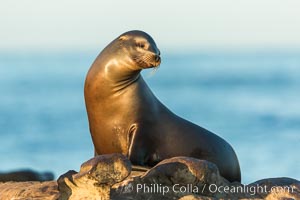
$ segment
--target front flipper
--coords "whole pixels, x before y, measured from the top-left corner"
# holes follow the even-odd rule
[[[130,160],[131,154],[132,156],[132,151],[134,142],[136,135],[138,127],[139,126],[135,123],[133,124],[132,124],[129,128],[127,136],[127,155]]]
[[[157,146],[155,138],[149,137],[150,133],[146,132],[148,130],[146,129],[142,129],[136,124],[132,124],[130,127],[128,134],[128,153],[127,155],[133,165],[133,169],[137,168],[136,169],[136,171],[146,171],[149,167],[153,167],[155,165],[160,161],[161,161],[160,154],[158,153],[156,148]],[[143,132],[140,131],[143,130]]]
[[[146,155],[145,148],[143,148],[143,140],[147,138],[143,138],[141,134],[138,130],[138,124],[135,123],[130,126],[127,137],[128,150],[128,154],[127,155],[132,164],[136,166],[136,165],[141,166],[145,166],[145,157]]]
[[[132,170],[134,171],[145,172],[151,168],[144,166],[140,165],[143,163],[141,162],[143,157],[137,155],[141,155],[136,147],[135,142],[138,126],[137,124],[132,124],[129,129],[127,139],[128,149],[128,153],[127,155],[133,165],[132,166]]]

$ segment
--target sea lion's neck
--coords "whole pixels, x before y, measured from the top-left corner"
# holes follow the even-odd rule
[[[138,74],[137,74],[130,76],[122,77],[119,79],[112,82],[111,83],[112,86],[114,91],[121,91],[127,88],[138,80],[139,80],[141,76],[139,72]]]
[[[128,60],[130,59],[124,59],[120,60],[114,59],[107,62],[108,63],[104,66],[104,70],[103,72],[106,79],[116,92],[124,89],[133,83],[137,81],[140,77],[140,71],[142,70],[134,70],[133,63]]]

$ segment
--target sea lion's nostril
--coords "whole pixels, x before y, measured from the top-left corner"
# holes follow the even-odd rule
[[[155,60],[156,62],[160,62],[160,56],[159,55],[155,55]]]

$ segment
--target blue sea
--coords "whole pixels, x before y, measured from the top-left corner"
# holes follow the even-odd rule
[[[162,55],[162,63],[158,71],[147,70],[143,72],[144,78],[156,96],[175,113],[219,135],[229,142],[235,150],[240,161],[243,183],[248,183],[261,179],[271,177],[292,177],[300,180],[300,51],[257,51],[250,51],[201,51]],[[70,169],[79,170],[81,163],[93,157],[93,147],[89,131],[83,93],[84,80],[89,67],[99,52],[99,50],[83,52],[22,52],[0,53],[0,171],[7,171],[27,168],[43,171],[51,171],[55,173],[56,177]]]

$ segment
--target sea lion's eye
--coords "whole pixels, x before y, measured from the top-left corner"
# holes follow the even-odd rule
[[[144,48],[145,46],[145,44],[143,43],[137,43],[136,45],[141,48]]]

